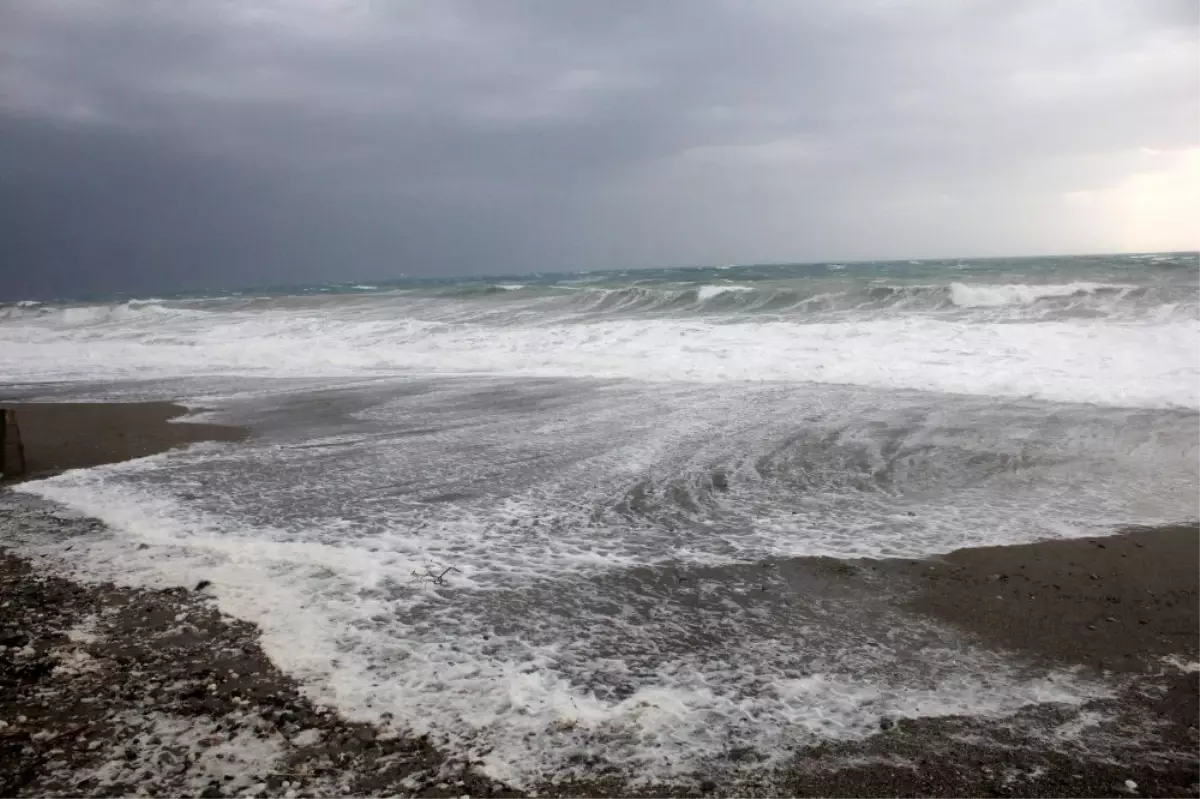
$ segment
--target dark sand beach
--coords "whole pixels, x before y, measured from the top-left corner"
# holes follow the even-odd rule
[[[1130,528],[1122,535],[1101,538],[1048,541],[1026,546],[992,547],[961,550],[930,562],[912,562],[891,567],[922,586],[910,605],[915,611],[931,614],[971,631],[993,646],[1102,671],[1142,673],[1162,658],[1174,656],[1197,660],[1197,593],[1200,580],[1200,538],[1195,524],[1155,528]]]
[[[864,741],[807,748],[772,783],[699,780],[690,786],[631,786],[608,780],[538,785],[538,795],[833,795],[1192,796],[1198,793],[1198,736],[1197,603],[1200,598],[1197,525],[1127,530],[1112,536],[959,551],[925,561],[795,559],[787,568],[840,581],[851,589],[881,591],[907,613],[949,624],[978,645],[1008,652],[1032,668],[1051,662],[1112,681],[1112,696],[1094,702],[1095,726],[1066,742],[1047,732],[1064,726],[1054,706],[1034,706],[1001,723],[958,717],[880,722],[880,732]],[[79,583],[53,573],[51,567],[4,552],[0,565],[0,795],[387,795],[518,795],[437,748],[440,742],[355,723],[309,701],[298,684],[275,668],[261,650],[255,626],[221,615],[207,585],[151,590]],[[247,434],[238,428],[170,422],[185,411],[177,405],[157,404],[19,405],[30,477],[152,454],[199,440],[236,440]],[[0,547],[19,535],[69,536],[95,530],[100,523],[63,512],[51,503],[0,489]],[[811,601],[800,587],[814,582],[796,579],[795,602]]]
[[[236,441],[245,437],[247,431],[233,426],[173,421],[188,414],[188,409],[176,404],[163,402],[133,403],[4,403],[1,407],[16,411],[26,459],[26,480],[74,469],[88,467],[152,455],[200,441]]]

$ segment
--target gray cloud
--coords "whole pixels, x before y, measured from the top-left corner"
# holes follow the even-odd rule
[[[55,294],[247,283],[745,261],[871,258],[1194,247],[1200,158],[1200,10],[1193,2],[1055,0],[748,2],[730,0],[581,3],[529,0],[311,4],[279,1],[153,4],[91,0],[9,0],[0,11],[0,196],[4,294]]]

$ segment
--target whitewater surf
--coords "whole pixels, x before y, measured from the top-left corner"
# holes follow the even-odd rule
[[[259,623],[268,655],[320,699],[361,720],[398,719],[517,787],[547,775],[617,774],[668,782],[734,750],[754,752],[737,769],[767,771],[812,742],[858,740],[878,731],[880,718],[1007,717],[1033,705],[1080,707],[1112,689],[1067,669],[1028,670],[1002,653],[964,643],[952,631],[905,616],[869,592],[800,607],[780,601],[800,558],[919,558],[963,547],[1107,534],[1122,526],[1196,519],[1200,386],[1197,256],[1189,254],[729,267],[328,285],[173,296],[14,303],[0,308],[0,369],[10,394],[39,398],[173,399],[205,411],[201,418],[247,425],[255,435],[242,445],[211,444],[24,484],[20,489],[105,521],[109,529],[70,541],[28,540],[24,548],[100,578],[156,586],[212,581],[223,610]]]

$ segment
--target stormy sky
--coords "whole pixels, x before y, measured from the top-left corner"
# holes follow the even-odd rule
[[[0,295],[11,298],[427,275],[505,273],[697,264],[1187,249],[1200,245],[1200,11],[1195,0],[404,0],[4,0],[0,7]]]

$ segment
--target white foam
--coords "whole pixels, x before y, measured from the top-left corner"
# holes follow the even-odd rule
[[[1041,284],[1037,285],[1015,284],[996,285],[992,284],[967,284],[956,282],[951,284],[951,300],[955,305],[966,308],[985,307],[997,307],[1018,304],[1031,304],[1043,299],[1089,294],[1103,290],[1126,291],[1137,287],[1128,285],[1077,282],[1066,284]]]
[[[780,448],[802,415],[824,414],[868,475],[878,468],[848,435],[854,419],[864,431],[895,426],[912,408],[883,417],[868,391],[673,385],[595,388],[553,414],[509,415],[468,404],[491,380],[455,380],[427,395],[402,396],[361,416],[376,430],[393,423],[438,429],[429,436],[324,438],[316,450],[264,444],[203,448],[26,483],[19,490],[68,503],[115,526],[117,538],[73,539],[41,550],[75,564],[85,578],[163,585],[211,579],[223,609],[263,625],[265,650],[284,668],[309,682],[313,695],[368,721],[388,711],[417,731],[446,735],[456,753],[483,759],[491,775],[527,784],[546,774],[572,774],[574,756],[587,751],[631,773],[671,780],[740,746],[752,747],[769,765],[815,739],[856,739],[877,731],[879,718],[1009,713],[1031,702],[1079,702],[1104,690],[1060,673],[1027,680],[996,656],[960,649],[924,650],[919,663],[901,662],[865,641],[852,610],[774,624],[737,598],[760,588],[731,573],[696,589],[697,607],[624,580],[631,566],[670,563],[717,566],[752,563],[774,554],[922,554],[962,545],[1045,536],[1045,518],[1104,518],[1160,475],[1117,474],[1094,495],[1052,469],[1004,472],[990,493],[970,486],[919,498],[926,468],[918,456],[935,437],[968,462],[997,449],[997,441],[953,434],[992,405],[979,401],[952,416],[952,402],[943,402],[935,425],[883,449],[913,453],[913,486],[895,485],[913,516],[898,511],[898,494],[854,488],[827,460],[828,486],[810,479],[802,498],[767,484]],[[644,476],[653,498],[670,496],[681,475],[703,474],[722,457],[728,484],[709,510],[729,521],[719,533],[670,536],[665,529],[598,512]],[[1140,452],[1094,434],[1084,442],[1091,463],[1105,450],[1132,469],[1145,459]],[[1037,459],[1019,419],[987,418],[979,426],[1015,435],[1022,457]],[[444,504],[412,500],[450,483],[486,493]],[[699,653],[672,655],[671,639],[698,635],[717,639]],[[430,562],[459,567],[444,586],[416,577]],[[887,627],[896,648],[920,633],[899,618]],[[623,696],[600,693],[595,675],[630,684]],[[454,423],[454,408],[468,408],[470,426]],[[312,480],[313,468],[338,475],[337,481]],[[461,458],[464,447],[482,447],[481,458]],[[538,459],[550,462],[536,474],[522,467]],[[1173,482],[1161,489],[1185,497]],[[1134,446],[1146,436],[1130,430]]]
[[[592,322],[509,324],[450,323],[389,315],[386,303],[373,311],[335,308],[225,312],[183,310],[152,305],[69,308],[39,317],[0,322],[0,373],[13,380],[109,380],[122,377],[157,378],[203,375],[285,377],[483,373],[513,376],[624,378],[712,383],[761,380],[843,384],[1147,407],[1197,407],[1200,401],[1200,326],[1194,318],[1121,323],[1110,320],[980,322],[913,315],[801,324],[777,321],[714,322],[694,319],[608,319]]]
[[[518,291],[527,287],[523,284],[497,284],[496,287],[502,289],[506,291]]]
[[[1174,253],[1162,254],[1149,253],[1147,254],[1126,255],[1126,260],[1147,261],[1156,263],[1171,262],[1178,262],[1197,263],[1198,260],[1195,254]]]
[[[715,285],[702,285],[697,290],[697,296],[700,301],[708,300],[725,293],[733,293],[752,292],[756,290],[753,287],[730,284],[719,284]]]
[[[1161,662],[1174,669],[1186,673],[1200,673],[1200,662],[1188,661],[1177,655],[1170,655],[1165,657],[1161,658]]]
[[[36,310],[43,312],[34,317],[41,321],[56,323],[66,328],[75,327],[87,327],[95,325],[107,325],[156,321],[170,316],[183,317],[193,313],[180,309],[169,309],[161,304],[161,300],[132,300],[122,303],[107,305],[70,306],[46,312],[44,306]]]
[[[757,617],[734,613],[735,623],[721,629],[726,640],[712,650],[655,659],[652,671],[637,658],[646,638],[668,636],[685,619],[619,618],[586,614],[571,621],[590,634],[582,638],[559,630],[546,640],[536,640],[562,622],[551,596],[532,598],[515,631],[498,633],[484,609],[514,598],[497,585],[481,593],[467,585],[448,591],[410,591],[390,596],[380,590],[407,568],[386,553],[368,551],[360,534],[346,528],[342,547],[261,540],[289,536],[288,532],[245,528],[123,483],[119,478],[162,460],[73,473],[19,487],[22,492],[63,500],[116,526],[118,537],[71,538],[70,545],[42,543],[37,549],[74,565],[82,579],[160,586],[209,579],[223,610],[259,623],[266,652],[284,669],[306,680],[311,697],[335,705],[352,718],[376,721],[387,711],[409,732],[437,734],[459,757],[480,761],[491,776],[522,786],[545,775],[586,776],[591,767],[574,761],[585,750],[635,780],[678,779],[728,756],[731,747],[749,747],[759,754],[761,769],[784,762],[799,747],[823,740],[856,740],[877,733],[880,718],[903,719],[961,715],[1004,717],[1032,703],[1078,704],[1108,694],[1105,688],[1062,672],[1026,679],[997,656],[961,648],[924,650],[919,661],[895,662],[887,653],[858,644],[855,620],[818,636],[812,624],[763,640],[744,636]],[[600,697],[586,681],[596,673],[627,675],[637,688],[624,697]],[[895,619],[886,624],[894,643],[923,632]],[[795,646],[806,648],[806,675],[794,675]],[[572,607],[590,602],[586,593],[564,597]]]

